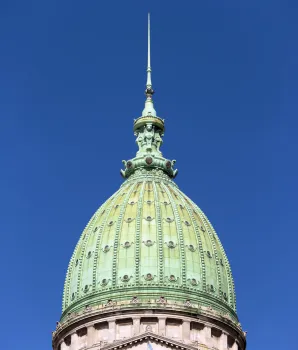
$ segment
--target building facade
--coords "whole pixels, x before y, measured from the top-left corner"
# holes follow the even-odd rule
[[[94,214],[81,235],[69,264],[63,294],[63,313],[53,334],[53,350],[106,349],[130,349],[159,350],[174,349],[189,350],[193,349],[246,350],[246,339],[236,313],[236,302],[233,278],[227,257],[219,239],[209,220],[198,206],[180,190],[173,180],[177,174],[174,161],[164,157],[160,150],[165,129],[164,120],[157,116],[152,99],[154,93],[151,80],[150,47],[150,23],[148,20],[148,63],[145,107],[140,117],[134,121],[134,131],[138,148],[135,158],[123,162],[124,168],[121,173],[125,180],[120,189],[107,200]]]

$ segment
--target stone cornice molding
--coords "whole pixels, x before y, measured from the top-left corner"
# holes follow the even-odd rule
[[[143,333],[133,337],[123,340],[120,341],[116,343],[106,345],[101,347],[101,349],[108,350],[125,348],[135,344],[138,343],[147,341],[154,340],[157,342],[162,343],[165,345],[169,345],[170,347],[174,347],[177,349],[183,350],[187,349],[192,350],[197,350],[197,347],[193,346],[189,344],[185,344],[173,339],[165,337],[149,331],[147,331]]]

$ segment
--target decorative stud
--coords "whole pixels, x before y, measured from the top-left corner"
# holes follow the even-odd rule
[[[143,276],[145,280],[149,281],[154,280],[155,276],[156,278],[155,274],[154,277],[151,273],[147,273],[147,274]]]
[[[77,259],[75,263],[75,266],[78,266],[79,260]]]
[[[168,245],[167,246],[171,249],[175,248],[177,245],[176,243],[175,245],[173,241],[168,241],[170,242],[166,242],[164,243]]]
[[[135,219],[130,217],[126,219],[123,220],[127,223],[130,223]]]
[[[123,248],[127,248],[126,249],[130,247],[133,242],[129,242],[127,241],[123,244],[121,244]]]
[[[151,206],[152,202],[151,200],[147,200],[146,202],[149,206],[150,204]]]
[[[147,241],[143,241],[144,244],[149,247],[153,245],[155,242],[156,241],[153,242],[152,240],[148,239]]]
[[[98,229],[98,227],[95,227],[93,231],[95,233]]]
[[[123,281],[121,282],[128,282],[132,277],[133,276],[129,276],[126,274],[122,277],[119,278]]]
[[[86,257],[87,259],[91,258],[92,254],[92,253],[93,252],[89,251]]]
[[[155,219],[150,216],[145,217],[147,218],[143,218],[148,221],[149,221],[149,222],[154,220]]]
[[[108,226],[112,226],[114,223],[114,221],[110,221],[108,224]]]
[[[220,261],[220,265],[223,266],[224,266],[223,259],[221,257]]]
[[[177,282],[179,278],[177,276],[177,278],[173,275],[168,276],[170,277],[165,277],[171,282]]]
[[[174,219],[169,217],[168,216],[165,220],[166,222],[171,223],[175,220]]]
[[[110,279],[107,279],[105,278],[101,280],[100,285],[103,287],[107,285],[109,283]]]
[[[165,206],[170,205],[170,203],[166,201],[163,202],[163,203]]]
[[[186,245],[187,248],[188,246],[188,248],[191,252],[195,252],[196,250],[196,249],[191,243],[190,245]]]
[[[198,285],[198,281],[194,278],[190,279],[188,279],[189,283],[193,286],[197,286]]]
[[[185,220],[184,223],[186,226],[190,226],[192,225],[188,222],[190,221]]]
[[[85,286],[82,290],[85,294],[86,293],[89,291],[90,287],[91,286],[86,285]]]
[[[212,256],[210,252],[211,251],[208,251],[206,252],[208,257],[211,258],[212,258]]]
[[[203,226],[202,224],[201,227],[200,227],[202,232],[205,232],[206,231],[204,227]]]
[[[210,292],[214,293],[215,291],[215,290],[214,286],[210,284],[211,285],[207,285],[207,291]]]
[[[104,245],[106,246],[102,249],[104,253],[106,253],[110,250],[110,246],[108,245]]]

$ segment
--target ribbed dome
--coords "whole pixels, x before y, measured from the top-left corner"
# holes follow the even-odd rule
[[[69,313],[75,312],[89,306],[106,304],[110,301],[120,303],[124,306],[133,307],[135,301],[139,309],[141,302],[151,302],[153,306],[162,297],[178,306],[189,302],[196,305],[211,307],[218,312],[228,315],[236,321],[234,287],[230,267],[223,248],[214,229],[205,215],[177,186],[164,171],[157,169],[138,169],[124,183],[117,192],[102,205],[93,216],[83,232],[70,261],[65,284],[62,319]]]
[[[134,308],[139,311],[143,309],[157,309],[165,305],[174,311],[187,309],[189,313],[198,314],[200,308],[208,308],[209,313],[213,312],[238,322],[236,312],[234,288],[230,267],[226,255],[214,229],[204,214],[186,195],[181,192],[173,181],[178,172],[174,167],[175,161],[164,158],[160,150],[165,129],[164,120],[157,116],[152,97],[154,92],[151,80],[150,51],[150,37],[148,34],[148,60],[145,109],[140,117],[134,121],[134,132],[139,149],[135,158],[123,162],[125,169],[120,172],[126,180],[117,192],[101,206],[93,216],[83,232],[70,261],[64,289],[62,321],[68,315],[94,306],[102,309],[116,305],[118,309],[124,310]]]

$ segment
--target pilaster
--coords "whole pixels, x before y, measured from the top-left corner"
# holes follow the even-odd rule
[[[164,317],[159,317],[158,322],[158,331],[159,335],[164,336],[165,336],[166,332],[166,318]]]
[[[111,342],[115,340],[116,338],[116,324],[114,320],[110,320],[112,321],[108,321],[109,327],[110,339],[109,339]]]
[[[188,321],[183,321],[182,326],[182,339],[187,343],[191,342],[190,341],[190,322]]]
[[[93,325],[87,328],[87,346],[92,346],[96,341],[96,330]]]
[[[133,318],[133,335],[138,335],[140,332],[140,318]]]

